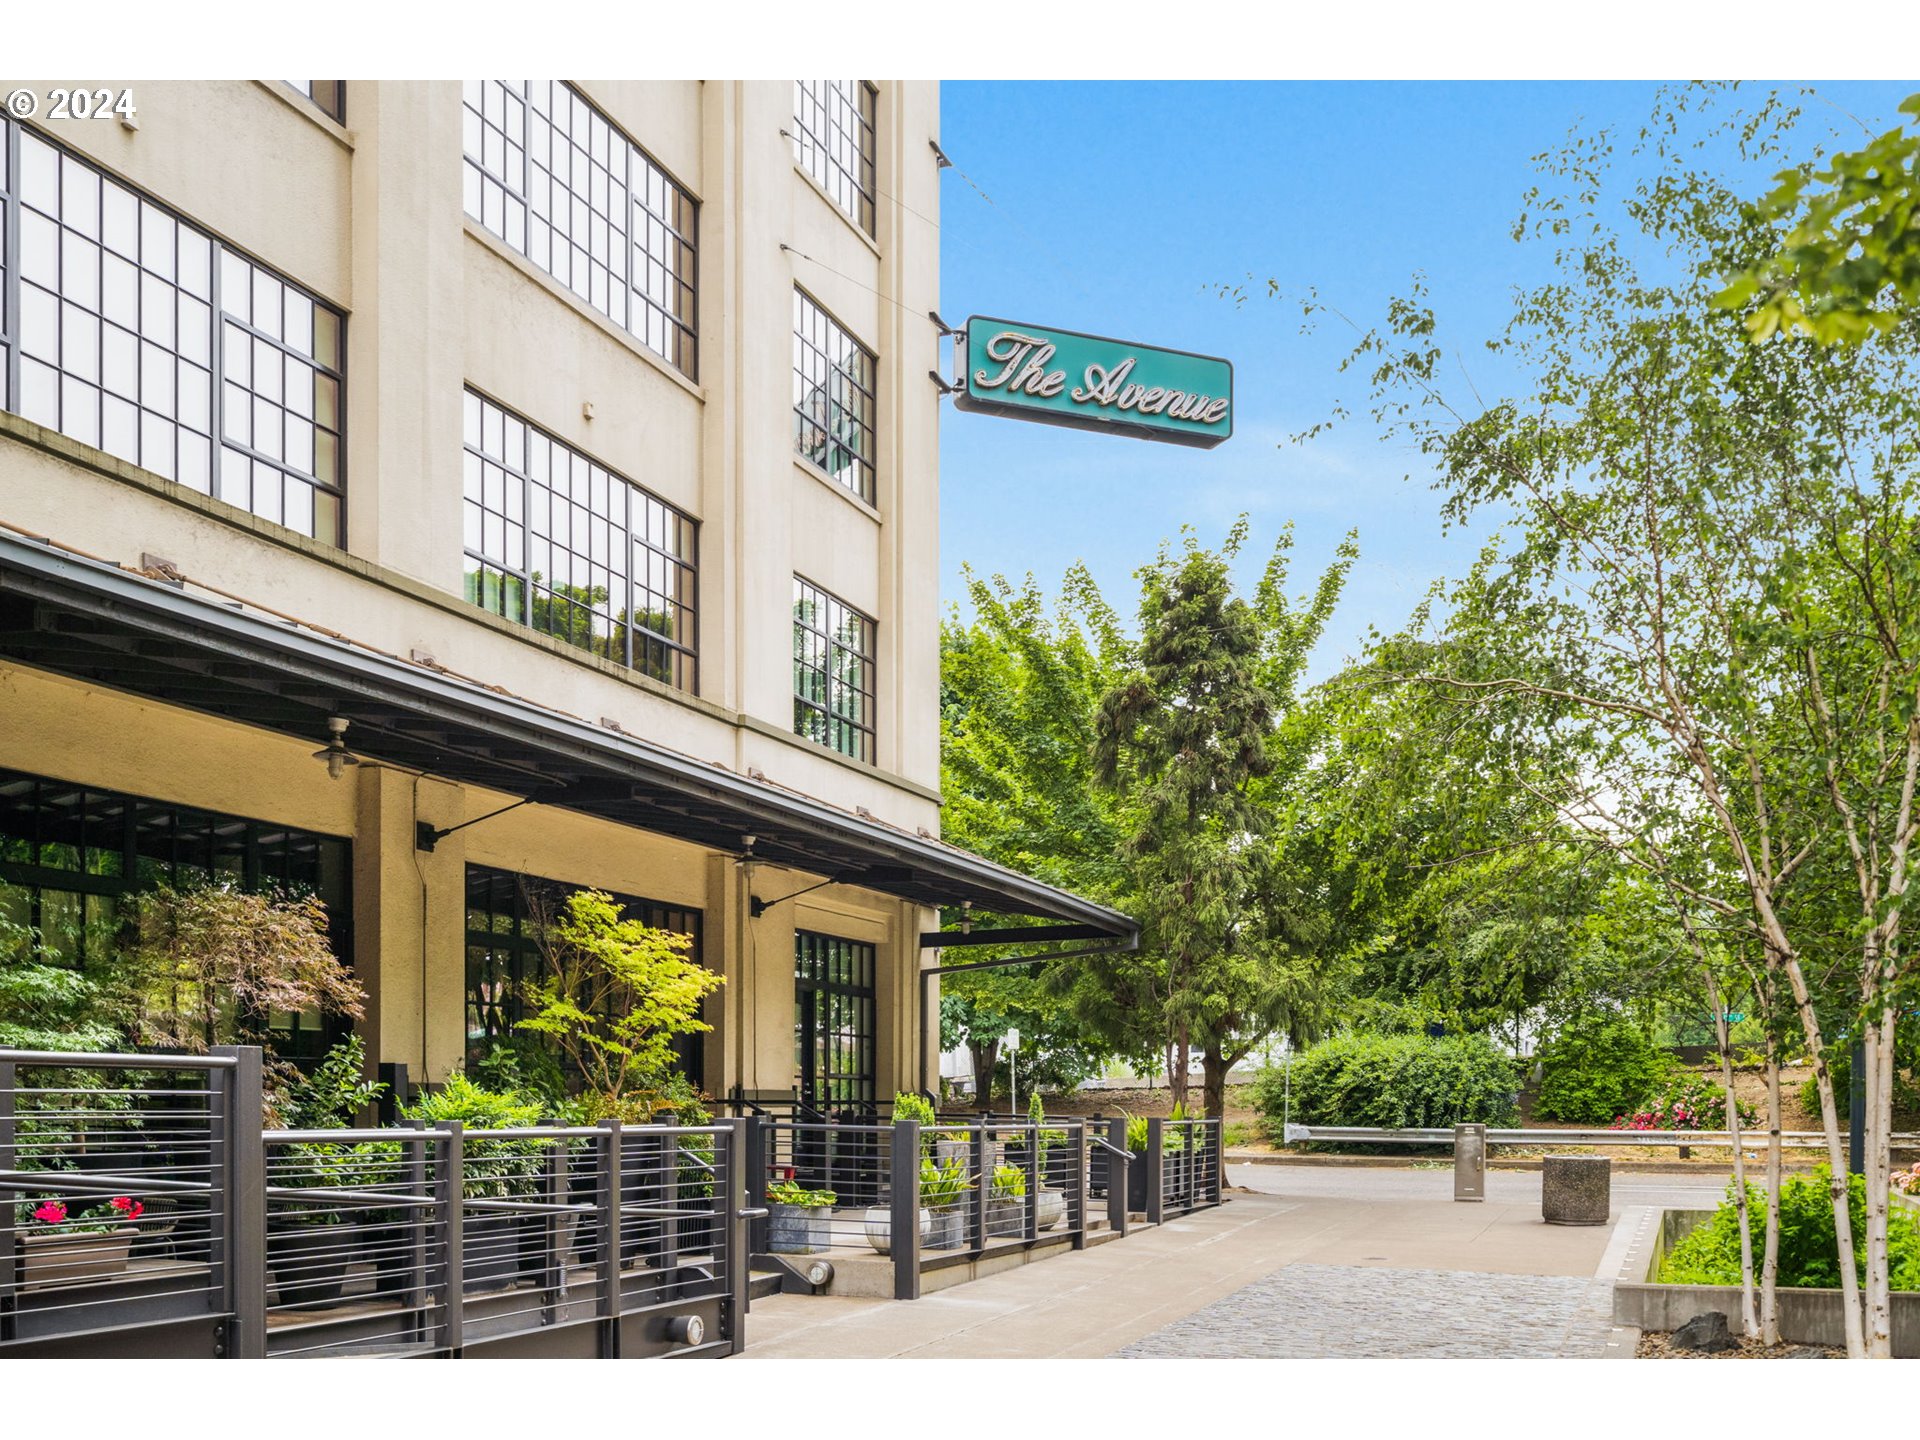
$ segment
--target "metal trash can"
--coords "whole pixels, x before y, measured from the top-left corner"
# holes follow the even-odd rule
[[[1454,1201],[1477,1201],[1485,1200],[1486,1128],[1485,1124],[1457,1124],[1454,1128]]]
[[[1610,1179],[1611,1161],[1608,1157],[1579,1155],[1549,1155],[1543,1159],[1542,1184],[1542,1210],[1545,1223],[1568,1225],[1603,1225],[1610,1220]]]

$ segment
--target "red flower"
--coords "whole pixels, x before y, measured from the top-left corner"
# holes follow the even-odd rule
[[[39,1205],[32,1213],[35,1219],[47,1224],[56,1225],[64,1222],[68,1212],[65,1204],[56,1200],[48,1200]]]
[[[110,1202],[113,1209],[121,1212],[129,1220],[137,1219],[144,1212],[144,1204],[129,1197],[122,1196],[113,1198]]]

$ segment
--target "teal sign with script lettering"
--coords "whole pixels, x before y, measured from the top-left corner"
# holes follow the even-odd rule
[[[1200,447],[1212,447],[1230,438],[1233,429],[1232,366],[1227,360],[1068,331],[974,316],[965,326],[965,379],[955,399],[961,409]]]

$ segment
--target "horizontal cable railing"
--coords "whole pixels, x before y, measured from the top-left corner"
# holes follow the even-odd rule
[[[755,1254],[822,1258],[844,1264],[883,1255],[893,1264],[896,1298],[914,1298],[922,1272],[1060,1239],[1082,1247],[1088,1227],[1086,1126],[1083,1121],[944,1121],[926,1128],[913,1121],[865,1124],[791,1122],[755,1119],[759,1137],[749,1143],[758,1169],[748,1177],[750,1205],[769,1211],[753,1228]]]
[[[745,1123],[464,1130],[460,1125],[262,1131],[258,1051],[199,1057],[89,1056],[0,1051],[0,1353],[118,1354],[128,1326],[143,1326],[142,1353],[269,1355],[460,1353],[635,1354],[743,1344],[746,1268],[740,1161]]]
[[[232,1112],[235,1063],[231,1056],[80,1055],[57,1052],[0,1051],[0,1346],[69,1332],[172,1319],[201,1321],[229,1310],[226,1268],[230,1253],[230,1196],[223,1139]]]
[[[1524,1147],[1563,1145],[1603,1146],[1730,1147],[1734,1141],[1731,1132],[1718,1130],[1545,1129],[1487,1128],[1484,1133],[1485,1144]],[[1288,1124],[1284,1132],[1284,1143],[1452,1145],[1456,1137],[1454,1128],[1415,1128],[1395,1129]],[[1782,1131],[1778,1140],[1783,1149],[1822,1149],[1828,1144],[1824,1132]],[[1767,1130],[1742,1130],[1738,1141],[1743,1149],[1766,1150],[1772,1144]],[[1920,1147],[1920,1133],[1898,1132],[1889,1137],[1894,1148]]]

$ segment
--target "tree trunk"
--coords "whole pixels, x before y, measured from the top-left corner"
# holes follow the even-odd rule
[[[1791,949],[1780,943],[1780,963],[1790,985],[1801,1024],[1812,1056],[1829,1161],[1829,1189],[1836,1227],[1836,1253],[1843,1300],[1844,1336],[1848,1358],[1864,1358],[1866,1353],[1858,1275],[1855,1262],[1846,1161],[1832,1083],[1818,1019],[1805,975]]]
[[[1210,1043],[1203,1051],[1204,1080],[1203,1085],[1203,1105],[1206,1118],[1219,1120],[1224,1118],[1224,1090],[1230,1066],[1217,1043]]]
[[[1182,1021],[1177,1027],[1174,1040],[1172,1062],[1169,1067],[1169,1082],[1172,1106],[1184,1113],[1189,1094],[1189,1071],[1191,1055],[1190,1033],[1186,1022]]]
[[[1739,1227],[1742,1290],[1741,1315],[1742,1333],[1749,1338],[1757,1338],[1760,1332],[1755,1307],[1755,1281],[1751,1225],[1744,1159],[1731,1053],[1730,1032],[1720,989],[1710,967],[1704,967],[1708,996],[1714,1012],[1716,1037],[1725,1096],[1726,1125],[1732,1146],[1735,1200]]]
[[[1864,1173],[1866,1193],[1865,1216],[1866,1269],[1864,1303],[1864,1326],[1867,1357],[1892,1359],[1889,1239],[1890,1145],[1893,1031],[1895,1016],[1891,1007],[1883,1006],[1876,1020],[1863,1028],[1863,1055],[1866,1111]]]
[[[975,1109],[983,1114],[991,1110],[991,1084],[996,1069],[1000,1043],[998,1038],[982,1042],[969,1039],[967,1044],[974,1071],[976,1089],[975,1094]]]
[[[1766,1198],[1767,1208],[1761,1281],[1761,1336],[1764,1346],[1775,1347],[1780,1345],[1777,1286],[1779,1238],[1779,1200],[1782,1182],[1782,1118],[1780,1074],[1775,1040],[1770,1029],[1767,1044],[1767,1094],[1769,1145],[1766,1166]]]

